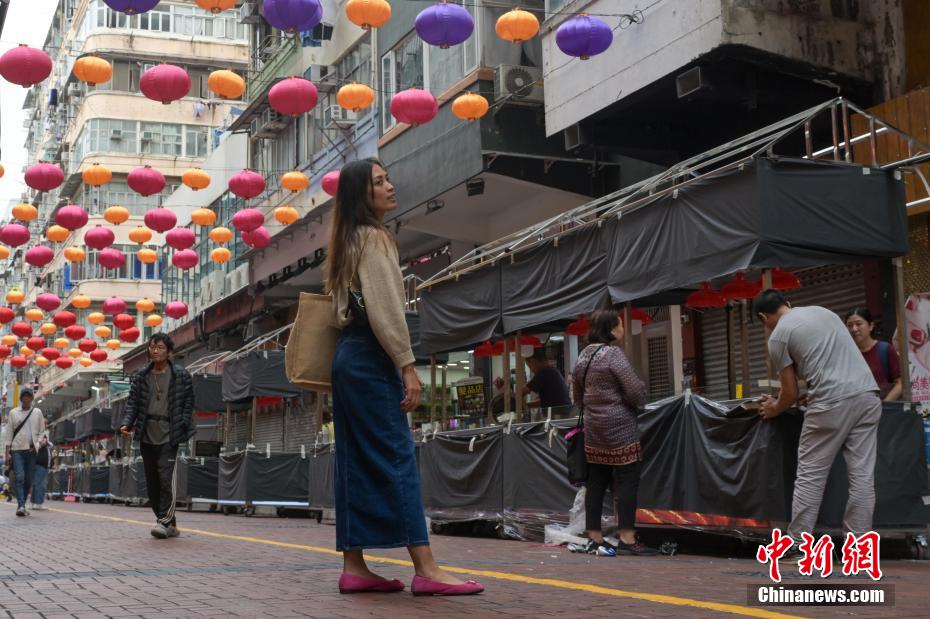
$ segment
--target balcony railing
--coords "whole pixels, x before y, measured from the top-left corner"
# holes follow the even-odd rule
[[[270,35],[259,45],[257,50],[253,52],[252,63],[256,73],[253,79],[249,81],[246,99],[248,104],[253,103],[256,98],[262,95],[267,88],[287,64],[291,62],[300,49],[297,37],[285,37]]]

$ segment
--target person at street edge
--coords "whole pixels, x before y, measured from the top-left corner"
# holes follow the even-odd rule
[[[11,460],[15,478],[15,488],[17,503],[16,515],[21,517],[28,515],[26,508],[27,499],[31,493],[36,463],[36,455],[38,447],[47,436],[46,422],[41,410],[33,406],[34,393],[29,389],[23,389],[20,394],[21,405],[12,409],[9,416],[5,442],[5,453],[7,462]]]

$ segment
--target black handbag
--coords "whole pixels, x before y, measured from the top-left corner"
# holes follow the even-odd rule
[[[586,483],[588,475],[588,464],[586,458],[583,413],[583,407],[578,408],[578,420],[575,428],[566,433],[568,481],[573,485],[580,486]],[[586,389],[586,380],[587,374],[597,355],[607,345],[601,345],[591,356],[583,375],[582,386]]]

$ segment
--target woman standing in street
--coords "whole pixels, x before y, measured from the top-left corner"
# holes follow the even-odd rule
[[[874,325],[873,316],[867,308],[858,307],[849,311],[845,317],[846,326],[860,351],[863,355],[879,387],[881,399],[891,401],[900,399],[903,389],[901,378],[900,361],[897,352],[891,344],[873,337]]]
[[[383,223],[385,215],[397,207],[395,191],[383,166],[374,158],[347,164],[340,173],[326,268],[326,288],[333,296],[334,312],[343,331],[334,354],[332,374],[335,439],[335,495],[337,548],[344,554],[344,569],[338,585],[342,593],[402,591],[404,586],[399,580],[387,580],[371,572],[363,558],[364,549],[406,547],[416,568],[411,590],[416,595],[459,595],[480,593],[484,587],[472,581],[462,582],[439,568],[431,552],[421,498],[415,449],[405,413],[414,410],[420,402],[421,383],[417,374],[404,313],[405,298],[396,241]]]
[[[615,310],[598,310],[591,315],[587,347],[580,353],[573,374],[575,403],[583,412],[585,432],[585,450],[588,467],[585,502],[588,552],[603,555],[654,555],[658,552],[637,541],[635,530],[637,495],[641,464],[640,432],[636,421],[636,410],[646,403],[646,389],[620,345],[625,330]],[[605,493],[610,484],[618,507],[619,545],[616,549],[605,542],[601,529],[601,520]]]

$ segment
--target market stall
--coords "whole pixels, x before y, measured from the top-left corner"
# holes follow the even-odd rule
[[[305,457],[300,454],[262,453],[255,450],[223,454],[219,459],[218,494],[217,503],[224,506],[235,506],[244,508],[247,515],[253,514],[255,506],[290,507],[299,507],[308,508],[309,469]]]
[[[218,498],[219,474],[219,458],[193,458],[185,456],[180,456],[177,465],[177,492],[176,497],[178,502],[186,505],[189,511],[196,503],[204,503],[215,505]]]

